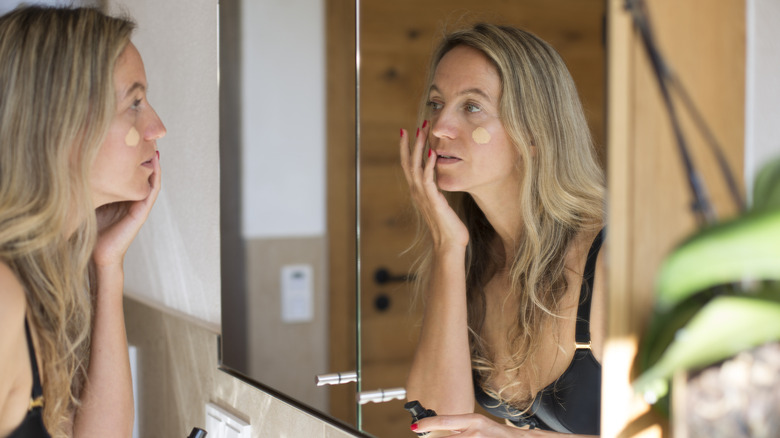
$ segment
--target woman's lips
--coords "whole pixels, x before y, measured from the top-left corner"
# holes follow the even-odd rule
[[[450,156],[445,154],[441,154],[437,156],[437,165],[441,165],[452,164],[462,161],[462,160],[456,157]]]

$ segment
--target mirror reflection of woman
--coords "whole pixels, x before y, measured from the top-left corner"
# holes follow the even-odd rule
[[[401,131],[401,163],[421,222],[419,242],[424,254],[418,266],[417,285],[424,303],[424,319],[407,386],[407,397],[440,414],[411,425],[415,432],[450,431],[458,436],[550,436],[557,432],[591,435],[599,434],[601,362],[605,300],[600,249],[604,219],[604,176],[596,157],[586,120],[572,79],[560,56],[545,42],[528,32],[508,27],[478,25],[446,36],[432,57],[420,127],[414,132]],[[493,415],[506,419],[501,423],[474,413],[477,402]]]
[[[133,398],[123,311],[123,260],[128,247],[144,223],[161,189],[161,173],[156,141],[165,135],[165,127],[146,99],[147,82],[142,58],[130,39],[134,24],[128,20],[109,17],[94,9],[55,9],[25,6],[0,17],[0,436],[46,437],[83,436],[123,437],[132,435]]]

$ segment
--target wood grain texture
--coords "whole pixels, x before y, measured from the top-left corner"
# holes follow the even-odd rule
[[[327,64],[327,206],[328,255],[329,273],[329,354],[330,372],[354,371],[356,366],[355,273],[356,248],[355,233],[355,111],[354,27],[355,19],[354,0],[330,0],[326,2]],[[356,424],[355,389],[354,383],[330,387],[330,414],[350,424]]]
[[[696,222],[690,210],[691,199],[667,113],[662,104],[658,87],[642,47],[620,0],[609,0],[608,170],[610,239],[608,245],[609,297],[609,332],[603,372],[611,379],[605,382],[602,403],[602,436],[661,436],[666,427],[630,389],[631,365],[653,301],[653,288],[656,272],[664,256],[685,236],[695,230]],[[650,18],[660,50],[687,90],[721,144],[737,180],[742,182],[744,125],[745,51],[745,6],[743,1],[657,0],[648,3]],[[683,114],[680,120],[695,163],[707,187],[712,203],[721,218],[734,214],[735,210],[710,152],[688,116]],[[675,99],[676,107],[681,108],[680,99]]]

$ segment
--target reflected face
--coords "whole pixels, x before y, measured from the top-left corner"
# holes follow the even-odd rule
[[[166,132],[164,125],[146,98],[147,82],[143,63],[140,54],[133,44],[129,43],[117,61],[114,73],[114,84],[116,96],[117,109],[108,134],[98,153],[90,173],[93,201],[95,207],[118,201],[139,200],[146,198],[150,192],[149,178],[153,172],[152,158],[156,155],[156,140],[163,137]]]
[[[518,185],[520,179],[517,169],[519,154],[507,135],[500,118],[499,105],[501,94],[501,81],[496,67],[482,52],[467,46],[457,46],[445,54],[437,66],[429,94],[429,116],[431,124],[429,144],[437,155],[436,171],[438,187],[446,191],[461,191],[476,194],[485,190],[500,190],[508,184]]]

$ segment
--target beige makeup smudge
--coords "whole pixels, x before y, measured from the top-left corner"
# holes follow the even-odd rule
[[[472,133],[472,139],[478,144],[483,145],[488,143],[491,139],[489,132],[485,128],[481,127],[477,127]]]
[[[137,146],[140,140],[140,135],[138,131],[133,127],[131,127],[128,133],[125,138],[125,141],[126,145],[133,147]]]

